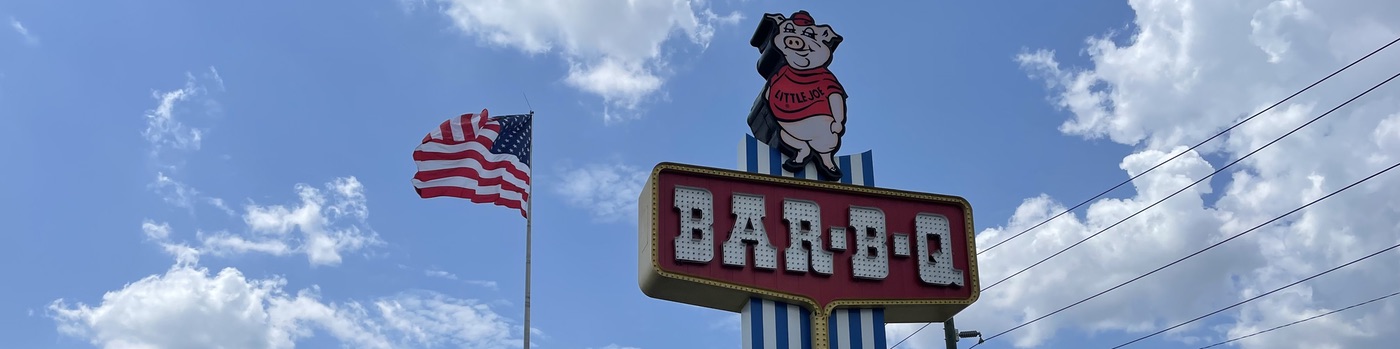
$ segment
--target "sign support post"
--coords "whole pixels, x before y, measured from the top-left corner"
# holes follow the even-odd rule
[[[955,325],[954,319],[950,317],[947,321],[944,322],[944,327],[946,346],[947,349],[958,349],[957,342],[959,338]]]

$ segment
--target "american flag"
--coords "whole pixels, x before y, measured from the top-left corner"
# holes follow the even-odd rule
[[[447,120],[424,138],[413,154],[418,170],[413,179],[413,184],[421,199],[444,196],[468,199],[476,203],[488,203],[518,209],[523,216],[527,216],[529,202],[531,134],[531,115],[513,115],[490,117],[484,108],[479,114],[466,114]]]

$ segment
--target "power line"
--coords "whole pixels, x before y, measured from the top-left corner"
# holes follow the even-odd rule
[[[989,341],[1006,334],[1059,313],[1066,310],[1153,274],[1200,254],[1206,251],[1259,229],[1338,194],[1400,166],[1400,162],[1397,163],[1316,199],[1276,217],[1195,252],[1153,270],[1088,297],[1019,325],[986,338],[985,340]]]
[[[1400,166],[1400,161],[1390,166],[1325,195],[1269,220],[1195,252],[1153,270],[1088,297],[1019,325],[986,338],[976,345],[981,344],[999,337],[1093,299],[1172,266],[1220,245],[1266,226],[1352,188]],[[895,345],[897,346],[913,336],[919,331],[917,330]],[[1372,256],[1400,246],[1400,245],[1370,255]],[[1343,266],[1350,265],[1354,261]],[[926,325],[918,330],[922,330]],[[1338,267],[1331,270],[1342,268]]]
[[[1400,244],[1396,244],[1381,250],[1305,278],[1250,298],[1211,312],[1201,316],[1138,338],[1110,349],[1115,349],[1123,347],[1142,340],[1194,322],[1272,294],[1295,285],[1308,281],[1329,273],[1376,256],[1395,249],[1400,248]],[[1332,312],[1333,313],[1355,307],[1361,304],[1357,305]],[[983,341],[969,348],[974,348],[986,341]],[[1382,298],[1393,296],[1397,294],[1392,294]],[[1377,301],[1378,299],[1366,302],[1367,303]],[[1316,317],[1320,317],[1328,314],[1324,314]],[[1281,328],[1289,325],[1279,326]],[[1273,330],[1260,331],[1265,332]],[[1214,345],[1224,344],[1218,343]],[[1241,338],[1231,340],[1243,339]]]
[[[1259,152],[1264,149],[1336,111],[1352,102],[1399,77],[1400,72],[1368,89],[1297,127],[1239,158],[1217,169],[1211,173],[1151,204],[1085,238],[1084,238],[1061,250],[1016,272],[1009,276],[982,289],[982,291],[986,291],[1039,265],[1089,240],[1146,211],[1184,191],[1204,181]]]
[[[1400,247],[1400,244],[1396,244],[1352,261],[1332,268],[1267,292],[1198,317],[1158,331],[1138,338],[1111,348],[1112,349],[1120,348],[1185,325],[1219,313],[1272,294],[1287,288],[1310,280],[1340,269]]]
[[[916,334],[921,331],[933,323],[925,323],[924,325],[901,340],[889,348],[894,349],[904,342],[911,338]]]
[[[1200,348],[1205,349],[1222,345],[1273,331],[1279,329],[1297,324],[1355,308],[1398,295],[1400,295],[1400,291],[1346,307],[1296,321],[1286,324],[1263,330],[1246,335],[1233,338]]]
[[[1179,153],[1115,186],[1058,214],[1043,221],[1013,236],[976,253],[978,255],[1018,237],[1093,200],[1098,198],[1127,183],[1222,135],[1321,83],[1400,41],[1399,37],[1287,97],[1184,151]],[[1094,237],[1191,187],[1205,180],[1287,136],[1327,115],[1397,77],[1392,77],[1354,97],[1297,128],[1221,168],[1210,174],[1106,228],[1006,278],[982,289],[984,291],[1028,270]],[[925,324],[889,348],[894,349],[933,323]]]
[[[1188,152],[1197,148],[1212,140],[1221,136],[1237,127],[1274,108],[1290,100],[1296,96],[1342,72],[1394,44],[1400,42],[1400,38],[1396,38],[1388,43],[1298,91],[1249,117],[1244,119],[1187,149]],[[1010,237],[982,250],[977,252],[977,256],[1031,231],[1100,197],[1142,176],[1175,159],[1186,152],[1182,152],[1165,160],[1158,164],[1086,200]]]

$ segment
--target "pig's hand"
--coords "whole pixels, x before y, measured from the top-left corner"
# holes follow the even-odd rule
[[[837,134],[841,134],[844,130],[844,126],[842,123],[838,122],[833,122],[831,125],[831,129],[832,133]]]

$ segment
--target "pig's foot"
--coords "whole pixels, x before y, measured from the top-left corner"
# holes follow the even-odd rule
[[[832,153],[821,153],[817,155],[820,164],[817,168],[822,176],[829,180],[834,180],[842,178],[843,175],[838,165],[837,165]]]
[[[782,168],[788,172],[795,173],[802,171],[805,167],[805,158],[791,158],[781,164]]]
[[[802,147],[798,148],[795,155],[791,156],[788,160],[783,162],[782,166],[786,171],[794,173],[801,171],[805,166],[811,154],[811,148],[804,143],[803,142]]]
[[[795,173],[801,171],[805,166],[812,152],[811,145],[807,142],[793,136],[784,131],[782,134],[783,144],[787,154],[790,158],[781,164],[782,168],[789,172]]]

